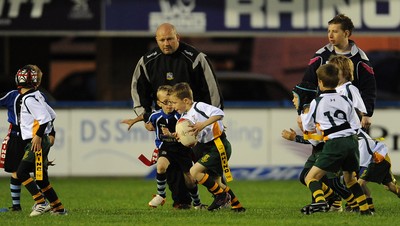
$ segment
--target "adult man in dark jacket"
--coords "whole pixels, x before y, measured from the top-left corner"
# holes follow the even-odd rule
[[[137,64],[133,74],[131,88],[131,93],[134,104],[134,111],[139,115],[147,112],[151,112],[153,104],[157,101],[157,97],[156,93],[159,86],[164,85],[172,85],[182,82],[188,82],[193,91],[194,100],[204,102],[223,109],[223,100],[214,71],[206,55],[193,47],[180,41],[180,37],[173,24],[165,23],[157,27],[156,35],[156,39],[158,46],[151,50],[142,57]],[[191,201],[182,177],[182,173],[178,168],[171,164],[167,171],[167,179],[174,201],[174,206],[185,206],[190,205]],[[146,124],[146,128],[150,130],[153,129],[150,125]]]
[[[349,39],[352,33],[354,26],[350,18],[342,14],[341,13],[328,22],[328,35],[329,43],[317,51],[314,56],[310,61],[307,69],[303,78],[303,81],[308,81],[317,85],[317,81],[316,70],[322,65],[328,63],[330,55],[343,55],[351,59],[354,65],[354,78],[353,83],[359,90],[367,110],[367,114],[362,117],[361,124],[364,129],[368,129],[371,123],[370,117],[372,117],[374,110],[376,99],[376,83],[373,69],[366,54],[361,49],[356,46],[355,42]]]

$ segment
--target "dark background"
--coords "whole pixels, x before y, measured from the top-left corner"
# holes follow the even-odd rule
[[[131,76],[139,58],[156,44],[154,37],[80,37],[62,36],[58,37],[20,36],[0,37],[0,91],[4,92],[15,88],[14,77],[17,70],[27,64],[37,64],[44,73],[42,86],[56,101],[123,101],[130,100],[130,90]],[[233,77],[236,72],[247,72],[263,74],[273,77],[278,82],[288,91],[301,80],[309,59],[318,48],[324,45],[326,41],[326,37],[308,38],[269,38],[265,37],[219,38],[207,38],[183,37],[182,40],[195,46],[209,56],[216,71],[231,71]],[[400,54],[397,49],[399,44],[394,44],[391,40],[376,38],[376,42],[390,42],[393,48],[365,50],[370,58],[375,70],[378,89],[378,101],[385,100],[400,101]],[[370,42],[371,37],[364,38],[358,38],[361,44]],[[295,45],[302,41],[306,43],[310,41],[310,45]],[[247,85],[243,84],[243,94]]]

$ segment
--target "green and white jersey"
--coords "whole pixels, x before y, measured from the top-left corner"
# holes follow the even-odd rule
[[[47,134],[51,132],[53,126],[52,121],[56,118],[56,114],[54,110],[46,103],[44,98],[40,91],[36,91],[32,92],[25,93],[22,99],[20,117],[20,121],[21,133],[23,140],[31,139],[36,133],[40,125],[50,122],[46,127],[45,134]]]
[[[355,110],[353,106],[351,101],[346,97],[339,94],[334,90],[324,92],[310,103],[310,108],[309,112],[305,117],[303,123],[303,130],[311,132],[315,131],[317,127],[323,132],[324,140],[350,136],[355,134],[360,128],[360,121],[356,115]]]
[[[367,111],[363,100],[359,91],[357,87],[356,87],[349,81],[337,87],[336,88],[337,93],[338,93],[347,97],[352,101],[354,108],[358,109],[361,112],[365,114],[367,114]]]
[[[193,123],[202,122],[206,121],[209,117],[214,116],[224,116],[224,112],[219,108],[213,106],[202,102],[194,102],[190,110],[182,114],[182,118],[188,119]],[[221,119],[209,125],[200,131],[197,137],[198,142],[203,143],[207,143],[221,136],[224,130],[224,126]]]
[[[345,96],[351,100],[354,108],[365,114],[367,113],[366,108],[362,99],[359,91],[357,87],[353,86],[351,82],[347,82],[336,88],[336,91],[340,94]],[[359,156],[360,162],[360,166],[363,167],[367,167],[371,161],[372,157],[368,150],[368,139],[372,140],[369,136],[369,135],[359,130],[358,133],[362,133],[366,136],[360,138],[360,134],[358,134],[359,138],[359,150],[360,154]],[[357,113],[355,111],[356,117],[358,117]]]

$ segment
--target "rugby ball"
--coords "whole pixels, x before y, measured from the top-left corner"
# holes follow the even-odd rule
[[[193,132],[188,132],[193,129],[190,126],[194,124],[189,120],[184,118],[180,118],[182,119],[179,119],[176,125],[175,131],[177,135],[179,142],[183,144],[184,146],[189,147],[193,147],[197,143],[197,139]]]

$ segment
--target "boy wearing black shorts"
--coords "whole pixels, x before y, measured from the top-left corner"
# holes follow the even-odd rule
[[[207,207],[201,203],[199,196],[198,187],[194,179],[190,174],[189,171],[193,163],[190,148],[184,146],[176,140],[173,134],[175,131],[176,124],[181,115],[173,109],[171,101],[169,99],[171,86],[167,85],[162,85],[157,90],[157,104],[161,109],[155,111],[150,114],[146,113],[133,119],[126,119],[121,122],[129,125],[128,130],[136,123],[143,120],[147,123],[152,124],[155,129],[156,136],[155,143],[158,150],[157,169],[156,179],[157,183],[157,193],[148,204],[151,207],[155,208],[161,205],[162,206],[166,201],[167,170],[171,165],[178,166],[180,172],[183,172],[183,177],[188,191],[193,202],[193,207],[196,209],[203,209]],[[176,205],[175,201],[180,197],[173,197],[174,203],[174,208],[179,209],[189,209],[192,207],[183,203]]]

